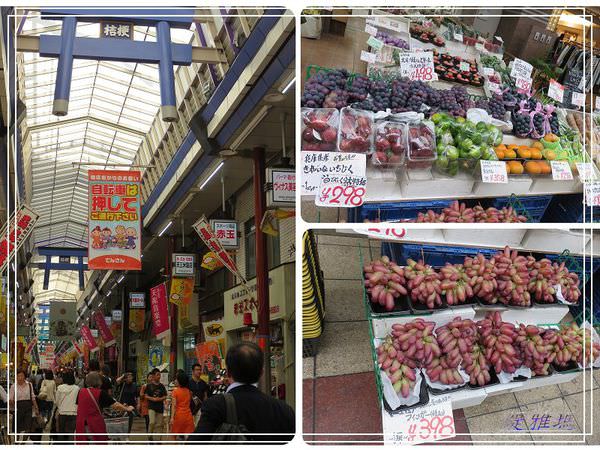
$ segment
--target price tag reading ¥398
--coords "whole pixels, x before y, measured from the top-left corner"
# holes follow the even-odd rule
[[[572,172],[568,161],[550,161],[552,170],[552,176],[553,180],[560,181],[564,181],[573,180]]]
[[[480,160],[481,174],[482,178],[482,182],[487,183],[508,183],[508,180],[506,168],[506,163],[502,161],[498,161]]]
[[[364,201],[364,197],[366,193],[366,176],[340,175],[325,175],[322,179],[315,197],[315,203],[317,206],[330,207],[342,207],[347,208],[361,206]]]

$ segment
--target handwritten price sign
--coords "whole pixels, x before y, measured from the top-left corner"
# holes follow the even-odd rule
[[[353,231],[360,234],[379,239],[394,239],[398,240],[406,237],[406,229],[402,228],[386,228],[382,229],[374,228],[370,228],[368,229],[354,229]]]
[[[553,180],[560,181],[566,181],[573,180],[573,175],[570,168],[568,161],[550,161],[552,170],[552,176]]]
[[[591,163],[585,163],[577,162],[576,165],[580,180],[583,182],[597,179],[593,164]]]
[[[548,91],[548,96],[556,101],[561,103],[563,102],[564,92],[564,86],[557,82],[553,79],[551,79],[549,84]]]
[[[432,81],[436,79],[434,71],[433,52],[426,51],[424,52],[409,52],[400,54],[400,74],[401,76],[410,78],[411,80]]]
[[[480,164],[482,180],[483,183],[508,183],[508,179],[506,169],[506,164],[502,161],[496,161],[480,160]]]
[[[517,77],[515,80],[515,84],[518,90],[522,92],[527,92],[531,89],[532,83],[532,79],[530,78],[525,78]]]
[[[417,444],[436,441],[450,438],[456,436],[455,424],[452,410],[452,406],[449,395],[431,397],[430,402],[425,406],[408,409],[402,413],[391,416],[386,412],[383,413],[383,430],[385,435],[386,443],[401,444]]]
[[[597,183],[587,183],[585,186],[585,203],[589,206],[600,206],[600,183],[596,182]]]
[[[364,201],[364,197],[366,193],[366,177],[362,176],[341,176],[334,175],[330,176],[324,176],[320,184],[317,195],[315,197],[315,203],[317,206],[330,207],[354,207],[361,206]]]
[[[571,103],[576,106],[581,107],[584,105],[585,101],[585,96],[583,93],[577,92],[572,92],[572,94]]]
[[[515,57],[512,67],[510,76],[516,79],[518,78],[530,79],[532,74],[533,66],[525,61]]]

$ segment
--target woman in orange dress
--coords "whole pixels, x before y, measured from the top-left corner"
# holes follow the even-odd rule
[[[176,378],[177,382],[177,386],[172,393],[172,400],[171,409],[172,413],[170,426],[172,434],[181,435],[176,438],[178,439],[185,440],[186,436],[194,432],[194,422],[190,407],[192,396],[191,392],[188,387],[189,385],[189,378],[184,372],[178,373]]]

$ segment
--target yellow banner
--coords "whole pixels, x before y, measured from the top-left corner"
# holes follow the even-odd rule
[[[179,326],[184,329],[189,328],[193,326],[193,324],[190,319],[190,305],[188,304],[183,304],[178,307],[178,314]]]
[[[144,329],[145,323],[145,311],[138,309],[130,309],[129,314],[129,329],[134,332],[142,332]]]
[[[194,278],[172,278],[169,299],[170,302],[180,306],[184,304],[187,305],[191,302],[193,293],[194,282]]]

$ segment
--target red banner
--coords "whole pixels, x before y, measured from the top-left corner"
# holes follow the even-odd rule
[[[15,253],[27,239],[34,227],[39,217],[36,213],[25,205],[21,205],[18,210],[16,216],[13,214],[9,221],[10,227],[7,234],[7,228],[5,224],[0,233],[0,272],[3,272],[8,263],[9,259],[12,259]]]
[[[96,326],[104,343],[104,347],[109,347],[115,343],[114,337],[110,329],[106,323],[104,315],[102,311],[98,310],[94,312],[93,316],[95,320]]]
[[[75,350],[78,354],[79,356],[83,356],[83,350],[81,346],[77,341],[73,340],[71,342]]]
[[[167,300],[167,292],[166,283],[163,283],[150,289],[151,315],[152,313],[153,327],[154,333],[157,339],[161,339],[169,334],[170,330],[169,317],[169,312]]]
[[[81,335],[89,350],[92,351],[96,350],[98,346],[91,332],[91,331],[87,325],[83,325],[81,329]]]
[[[246,284],[245,277],[242,275],[234,261],[224,248],[212,229],[209,222],[204,215],[192,226],[206,245],[214,254],[217,259],[229,270],[235,275],[239,277],[244,285]]]
[[[141,212],[140,191],[141,173],[137,171],[88,170],[89,190],[89,213],[88,266],[90,270],[141,270]]]
[[[25,352],[26,355],[30,355],[34,347],[37,342],[37,337],[33,337],[26,347]]]

